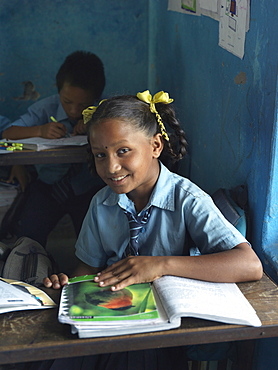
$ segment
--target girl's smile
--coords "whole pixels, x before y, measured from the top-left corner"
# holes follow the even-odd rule
[[[121,119],[108,119],[97,124],[92,127],[90,138],[92,150],[95,160],[96,170],[105,183],[111,187],[117,194],[126,193],[136,204],[136,199],[141,198],[148,199],[157,180],[159,173],[159,167],[158,158],[163,148],[162,140],[160,133],[151,138],[147,137],[143,131],[136,130],[133,125]]]

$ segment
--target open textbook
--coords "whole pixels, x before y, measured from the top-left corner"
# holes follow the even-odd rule
[[[47,139],[39,137],[35,137],[17,140],[9,140],[3,139],[2,142],[12,143],[23,144],[23,149],[29,149],[39,151],[47,149],[56,148],[67,146],[82,146],[88,144],[87,135],[72,135],[72,136],[60,138],[61,139]]]
[[[72,333],[78,333],[79,338],[121,335],[173,329],[181,326],[181,317],[192,317],[233,324],[256,326],[262,325],[255,311],[235,283],[213,283],[190,279],[171,276],[165,276],[156,280],[151,284],[138,284],[130,286],[120,291],[114,292],[107,288],[102,288],[93,282],[93,274],[70,279],[68,284],[62,290],[58,319],[62,323],[71,324]]]
[[[55,308],[56,304],[45,292],[38,288],[24,282],[11,279],[0,278],[0,314],[13,311],[27,310],[34,309]]]

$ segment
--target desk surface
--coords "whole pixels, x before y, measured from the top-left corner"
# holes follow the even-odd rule
[[[1,330],[0,345],[0,364],[42,360],[46,359],[87,355],[92,354],[117,352],[153,348],[228,341],[235,341],[278,336],[278,287],[265,274],[261,281],[238,284],[241,290],[255,309],[262,322],[262,327],[251,327],[235,325],[228,325],[200,319],[183,318],[181,328],[165,331],[131,335],[99,338],[81,339],[70,333],[70,326],[66,324],[60,324],[57,319],[57,309],[26,311],[8,313],[0,315],[0,326]],[[57,303],[60,292],[48,289],[47,292]]]
[[[0,154],[0,166],[11,165],[20,165],[41,164],[45,164],[52,163],[56,164],[61,163],[81,163],[87,161],[88,153],[87,151],[88,145],[77,147],[71,147],[67,146],[62,148],[43,150],[44,151],[33,151],[31,150],[17,151],[7,154]]]

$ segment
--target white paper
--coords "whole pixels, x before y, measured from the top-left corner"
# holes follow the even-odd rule
[[[200,0],[200,11],[202,15],[210,17],[218,21],[219,21],[220,17],[220,1],[222,0]]]
[[[217,12],[217,8],[218,0],[200,0],[200,6],[202,9],[214,12]]]
[[[244,55],[245,37],[246,31],[248,28],[249,23],[247,19],[249,15],[249,5],[248,0],[221,0],[220,16],[219,33],[219,46],[220,46],[242,59]]]
[[[41,306],[40,302],[32,295],[26,291],[26,293],[23,292],[23,291],[16,287],[3,281],[4,280],[0,280],[0,307],[26,306],[30,305],[35,306]]]
[[[1,278],[0,281],[0,314],[8,312],[39,309],[54,308],[56,304],[45,292],[38,288],[22,281],[19,281],[11,279]]]
[[[7,140],[5,139],[1,141],[6,142],[11,142],[20,143],[24,144],[24,147],[27,148],[29,143],[30,145],[30,150],[31,149],[38,150],[38,151],[46,149],[62,147],[67,146],[82,146],[88,144],[87,135],[76,135],[74,136],[66,137],[58,139],[47,139],[39,137],[34,137],[25,139],[17,140]],[[34,148],[31,147],[32,146],[34,146]]]
[[[187,317],[194,317],[234,324],[261,326],[261,323],[255,311],[248,301],[244,296],[235,283],[215,283],[171,276],[166,276],[156,280],[153,283],[159,295],[170,320],[178,316]]]
[[[196,10],[194,11],[190,11],[182,8],[182,2],[190,7],[194,8],[194,5],[193,0],[168,0],[168,10],[173,11],[179,12],[184,14],[195,15],[199,16],[200,15],[200,11],[199,0],[196,0]]]

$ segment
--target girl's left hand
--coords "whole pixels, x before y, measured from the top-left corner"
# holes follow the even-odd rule
[[[116,291],[124,288],[130,285],[135,284],[142,283],[151,282],[157,279],[163,275],[163,262],[165,259],[165,257],[147,256],[130,256],[110,266],[98,274],[98,276],[93,280],[96,282],[102,287],[111,286],[111,290]]]

